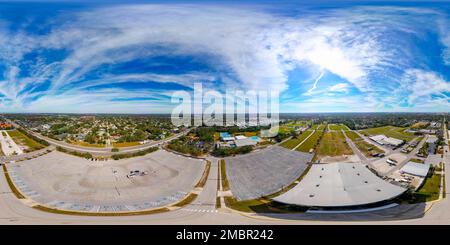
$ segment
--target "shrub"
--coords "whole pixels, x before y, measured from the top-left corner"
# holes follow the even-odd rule
[[[85,158],[87,159],[91,159],[93,158],[92,154],[85,152],[72,151],[59,146],[56,149],[61,152],[72,155],[79,157]]]
[[[143,156],[150,153],[157,151],[160,148],[156,147],[150,147],[150,148],[131,153],[115,154],[111,156],[113,158],[111,159],[118,160],[128,158],[136,157],[141,156]]]

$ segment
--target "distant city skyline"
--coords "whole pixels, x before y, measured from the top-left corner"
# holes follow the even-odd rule
[[[307,4],[302,1],[287,2],[270,5],[270,1],[237,3],[195,1],[170,3],[138,1],[128,4],[119,2],[95,4],[63,2],[65,3],[0,3],[0,113],[90,113],[169,114],[176,105],[171,103],[171,94],[179,90],[192,92],[194,83],[201,82],[204,88],[223,92],[227,89],[280,91],[280,113],[379,112],[450,112],[450,5],[444,2],[432,3],[388,3],[377,1],[358,3],[349,0],[341,4],[322,1],[316,4]]]

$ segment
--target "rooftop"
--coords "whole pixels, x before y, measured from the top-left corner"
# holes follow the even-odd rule
[[[400,169],[400,172],[409,174],[417,176],[424,177],[426,176],[430,168],[430,166],[429,164],[425,164],[412,162],[408,162],[407,164]]]
[[[308,173],[299,184],[289,191],[274,199],[278,202],[303,206],[326,207],[334,207],[355,206],[375,203],[392,199],[402,194],[406,189],[389,183],[381,179],[360,163],[332,163],[330,164],[314,164],[311,168]]]

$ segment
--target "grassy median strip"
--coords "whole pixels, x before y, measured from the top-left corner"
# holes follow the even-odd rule
[[[256,213],[283,213],[304,212],[306,209],[303,207],[288,205],[276,202],[266,198],[263,198],[251,200],[238,201],[233,197],[228,196],[224,198],[226,206],[232,209],[243,212]]]
[[[21,193],[15,186],[9,175],[8,171],[5,165],[1,166],[3,167],[4,174],[8,184],[11,190],[18,199],[25,199],[25,195],[24,197]]]
[[[70,150],[59,146],[55,149],[60,152],[61,152],[75,156],[80,157],[87,159],[91,159],[93,158],[92,154],[86,152],[82,152]]]
[[[230,189],[229,183],[227,178],[226,169],[226,163],[224,159],[221,159],[220,162],[221,179],[222,181],[222,190],[225,191],[229,191]]]
[[[173,205],[173,206],[178,207],[182,207],[187,205],[193,202],[198,196],[198,195],[194,193],[190,193],[188,196],[179,202]]]
[[[209,174],[211,166],[211,162],[207,160],[206,159],[206,164],[205,169],[201,178],[197,184],[196,184],[195,188],[197,188],[204,187],[207,181]]]
[[[128,158],[130,158],[142,156],[152,153],[158,150],[160,148],[156,147],[152,147],[145,149],[130,153],[125,153],[113,154],[111,157],[112,159],[117,160]]]
[[[216,209],[222,208],[221,207],[221,203],[220,198],[218,195],[216,198],[216,206],[215,204]]]

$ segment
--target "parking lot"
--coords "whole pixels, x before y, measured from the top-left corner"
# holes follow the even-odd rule
[[[386,173],[395,168],[398,163],[400,163],[406,160],[407,158],[408,157],[404,154],[400,153],[394,153],[388,156],[375,161],[372,164],[379,173]],[[390,164],[387,161],[388,157],[389,158],[397,162],[397,164]]]
[[[254,199],[277,192],[293,182],[304,172],[307,167],[307,163],[312,160],[312,154],[289,150],[278,146],[273,146],[249,154],[226,158],[226,164],[227,175],[230,181],[231,190],[236,199],[241,200],[245,200]]]
[[[0,142],[3,153],[7,156],[15,155],[16,154],[18,155],[23,153],[23,150],[16,144],[5,130],[1,130],[0,133]]]
[[[42,204],[52,207],[63,209],[99,212],[122,211],[133,211],[163,206],[180,200],[190,192],[201,177],[205,165],[203,160],[193,159],[184,157],[161,150],[143,157],[114,161],[95,162],[58,152],[53,152],[38,158],[14,164],[8,166],[11,177],[18,188],[28,197]]]

